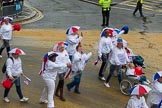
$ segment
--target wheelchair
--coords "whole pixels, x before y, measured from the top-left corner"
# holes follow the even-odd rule
[[[131,89],[134,85],[139,84],[141,84],[150,85],[150,81],[148,80],[144,74],[144,72],[143,74],[141,70],[139,74],[138,72],[139,75],[138,76],[136,75],[127,75],[128,68],[126,66],[123,70],[122,68],[122,73],[123,79],[120,84],[120,90],[122,94],[127,95],[131,95],[129,93],[130,87]],[[138,67],[136,68],[139,69],[141,68],[142,71],[142,67]]]

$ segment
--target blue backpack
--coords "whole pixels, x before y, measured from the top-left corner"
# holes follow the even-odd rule
[[[141,66],[141,68],[144,64],[142,63],[144,63],[144,59],[140,56],[136,56],[134,57],[133,58],[133,64],[136,66]]]

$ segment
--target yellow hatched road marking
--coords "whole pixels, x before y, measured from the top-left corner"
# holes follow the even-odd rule
[[[148,1],[144,1],[143,9],[150,10],[158,12],[162,12],[162,9],[158,9],[160,8],[157,9],[158,8],[154,6],[158,4],[161,3],[162,3],[162,0],[154,0],[156,1],[146,0]],[[133,7],[136,7],[136,1],[132,0],[131,1],[129,0],[127,1],[121,2],[120,4]],[[152,4],[153,6],[151,6]]]
[[[161,3],[162,1],[162,0],[153,0],[155,1],[151,0],[146,0],[145,2],[144,0],[144,4],[146,2],[157,3]]]

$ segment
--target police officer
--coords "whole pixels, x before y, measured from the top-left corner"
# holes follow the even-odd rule
[[[135,14],[137,11],[138,9],[140,13],[141,18],[142,17],[144,17],[144,16],[142,12],[142,8],[143,0],[137,0],[137,4],[135,9],[133,13],[133,16],[135,16]]]
[[[99,0],[99,5],[101,5],[102,9],[103,22],[101,26],[109,26],[109,21],[110,11],[111,7],[110,9],[111,0]],[[105,22],[106,19],[106,24]]]

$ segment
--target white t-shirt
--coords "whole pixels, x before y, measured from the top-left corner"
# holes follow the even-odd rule
[[[58,56],[56,58],[56,63],[65,63],[63,64],[70,63],[71,62],[69,58],[69,56],[66,50],[62,51],[64,52],[57,52]],[[65,67],[65,68],[59,70],[58,73],[62,73],[67,72],[68,68],[69,67]]]
[[[12,26],[9,22],[6,26],[5,22],[1,27],[0,30],[0,36],[2,36],[2,39],[9,40],[13,39],[12,38]]]
[[[66,66],[67,65],[63,63],[59,63],[59,64],[55,62],[51,62],[53,61],[48,60],[45,66],[45,69],[42,75],[42,77],[46,79],[46,78],[50,78],[51,79],[56,80],[57,73],[60,69],[68,67]]]
[[[159,104],[162,99],[162,83],[157,82],[159,81],[154,81],[156,82],[153,82],[153,86],[151,91],[149,92],[147,102],[149,107],[150,106],[153,104]]]
[[[129,63],[128,55],[126,53],[125,49],[122,48],[120,49],[116,47],[114,47],[111,54],[110,59],[110,63],[116,65],[122,65],[127,64],[128,61]]]
[[[91,52],[87,54],[83,53],[82,55],[80,52],[76,52],[74,55],[74,58],[72,66],[72,70],[76,72],[79,71],[83,71],[86,65],[86,64],[90,58],[91,58],[92,54]]]
[[[78,35],[67,35],[66,41],[68,44],[67,48],[66,49],[69,55],[73,55],[76,51],[76,46],[77,46],[80,41],[81,43],[81,41],[83,37],[81,36],[78,37]]]
[[[141,96],[139,100],[137,97],[138,96],[131,96],[131,98],[129,100],[126,108],[148,108],[147,103],[146,105],[145,99],[142,95],[142,98]]]
[[[6,63],[7,65],[6,71],[7,71],[8,76],[15,76],[19,77],[21,75],[22,71],[22,63],[20,58],[14,59],[16,58],[12,57],[13,58],[13,62],[11,58],[8,58]]]
[[[98,56],[101,57],[103,52],[104,53],[106,53],[104,54],[110,53],[111,49],[112,51],[113,45],[110,37],[105,38],[107,37],[101,37],[99,44],[98,52]]]

